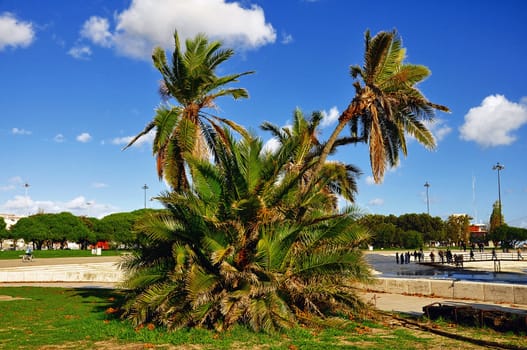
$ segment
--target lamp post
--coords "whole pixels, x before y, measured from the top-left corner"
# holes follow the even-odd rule
[[[28,183],[26,183],[24,184],[25,192],[25,200],[27,208],[28,214],[29,217],[30,209],[30,204],[28,194],[28,190],[30,186]]]
[[[431,186],[428,182],[427,180],[424,185],[425,188],[426,186],[426,190],[427,206],[427,212],[428,216],[430,214],[429,207],[429,187]]]
[[[499,223],[501,226],[503,217],[502,215],[502,211],[501,192],[500,175],[500,171],[504,169],[505,168],[504,165],[503,165],[498,162],[494,165],[492,169],[497,171],[498,191],[498,195],[499,215]]]
[[[144,207],[146,210],[146,192],[149,188],[145,183],[143,187],[142,185],[142,189],[144,190]]]

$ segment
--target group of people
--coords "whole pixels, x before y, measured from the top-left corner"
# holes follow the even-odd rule
[[[424,258],[424,254],[422,249],[419,251],[415,251],[412,253],[408,251],[403,253],[400,253],[396,252],[396,263],[399,264],[406,264],[410,263],[411,258],[413,255],[414,259],[414,262],[417,261],[421,262]]]
[[[455,266],[463,266],[463,260],[464,258],[463,254],[453,254],[449,248],[447,248],[446,251],[440,250],[437,253],[441,264],[447,263],[448,264],[455,264]],[[419,250],[412,253],[408,251],[401,253],[396,252],[395,256],[396,258],[396,264],[406,264],[410,263],[411,257],[412,255],[415,261],[421,262],[424,258],[424,254],[422,249]],[[481,253],[481,248],[479,245],[477,246],[473,243],[470,248],[470,260],[475,261],[475,252],[476,246]],[[429,254],[430,261],[434,264],[436,256],[433,250]],[[517,253],[517,260],[523,260],[524,258],[521,253],[521,249],[519,247]],[[497,256],[495,248],[492,248],[491,252],[493,260],[497,260]]]
[[[447,263],[448,264],[453,264],[456,266],[463,266],[463,263],[464,259],[463,254],[452,254],[452,253],[448,247],[446,250],[447,251],[439,250],[437,254],[438,254],[441,264]],[[430,260],[433,264],[435,261],[435,255],[433,251],[431,251],[429,255],[430,259]],[[473,258],[473,254],[471,254],[471,259]]]

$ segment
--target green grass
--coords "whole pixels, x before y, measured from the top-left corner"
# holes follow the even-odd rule
[[[355,320],[345,329],[320,329],[301,327],[288,330],[282,334],[270,335],[252,332],[240,326],[223,333],[200,329],[191,329],[168,332],[164,328],[146,327],[137,330],[128,322],[120,319],[114,311],[123,299],[123,292],[118,290],[96,289],[78,289],[23,287],[0,287],[0,349],[24,349],[28,350],[44,348],[85,350],[98,348],[111,349],[139,349],[154,348],[165,349],[169,346],[178,348],[207,349],[319,349],[323,350],[334,349],[425,349],[436,346],[438,341],[446,348],[469,348],[462,343],[446,338],[440,338],[428,333],[385,324],[381,321],[367,321]],[[503,342],[523,342],[525,338],[508,335]],[[496,334],[486,332],[492,339],[496,340]]]
[[[32,252],[36,259],[47,258],[54,258],[77,257],[93,257],[91,250],[36,250]],[[19,259],[21,255],[25,254],[25,251],[5,250],[7,251],[0,251],[0,259]],[[102,250],[102,256],[117,256],[127,252],[122,250]]]
[[[254,333],[242,327],[237,327],[230,331],[222,333],[199,329],[183,330],[169,333],[164,329],[149,327],[134,329],[131,324],[118,318],[115,313],[108,312],[124,298],[121,291],[100,289],[77,289],[20,287],[0,287],[0,295],[25,299],[0,301],[0,349],[35,349],[48,345],[60,345],[65,348],[92,349],[100,346],[100,342],[108,342],[114,345],[135,343],[153,347],[160,344],[185,345],[193,344],[198,349],[240,349],[253,348],[280,349],[348,349],[355,348],[352,344],[363,341],[376,346],[372,348],[397,348],[397,344],[405,344],[406,335],[402,334],[396,338],[385,338],[363,330],[367,328],[358,322],[343,330],[330,329],[318,330],[298,327],[283,334],[269,335]],[[404,349],[412,349],[407,344]]]

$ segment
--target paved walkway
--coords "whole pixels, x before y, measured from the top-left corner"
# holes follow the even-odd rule
[[[21,259],[9,260],[0,260],[0,286],[19,286],[23,285],[40,286],[75,287],[89,287],[112,288],[116,286],[119,282],[123,280],[123,274],[118,268],[118,264],[120,260],[120,256],[96,256],[92,257],[68,258],[56,258],[36,259],[31,262],[22,262]]]
[[[447,298],[441,298],[387,293],[375,293],[365,292],[361,294],[362,299],[367,303],[374,306],[380,310],[384,311],[406,313],[408,314],[419,315],[423,314],[423,307],[435,303],[448,303],[450,302],[463,303],[474,306],[491,308],[503,311],[514,309],[527,311],[527,305],[519,305],[504,303],[497,303],[485,302],[474,300],[458,300]]]
[[[106,262],[119,263],[120,257],[118,256],[95,256],[91,257],[83,257],[61,258],[48,258],[42,259],[36,258],[31,262],[24,262],[20,259],[0,259],[0,269],[10,268],[15,267],[38,266],[45,266],[77,264],[82,264],[98,262]]]
[[[120,257],[116,256],[107,257],[103,256],[80,258],[58,258],[36,259],[32,262],[23,263],[19,260],[0,260],[0,287],[31,286],[48,286],[70,288],[115,288],[119,281],[97,280],[86,280],[38,281],[19,281],[9,282],[2,278],[2,273],[8,272],[20,274],[29,273],[33,276],[61,276],[60,274],[69,273],[69,278],[75,276],[75,272],[83,271],[93,275],[108,273],[115,278]],[[364,301],[384,311],[392,311],[419,315],[423,313],[423,307],[436,302],[445,303],[454,299],[404,295],[400,294],[363,292],[361,296]],[[461,300],[465,303],[490,306],[504,309],[511,308],[527,310],[527,305],[517,305],[490,303],[485,303],[474,300]]]

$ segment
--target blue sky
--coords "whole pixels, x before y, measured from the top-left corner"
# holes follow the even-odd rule
[[[497,174],[492,168],[498,161],[506,167],[501,172],[501,194],[505,219],[510,225],[527,227],[527,66],[524,61],[527,54],[527,1],[395,1],[293,0],[278,1],[172,0],[107,0],[77,1],[48,0],[44,3],[36,0],[0,0],[0,213],[24,215],[45,212],[69,211],[78,215],[103,216],[113,212],[128,211],[144,207],[145,193],[148,207],[159,207],[151,198],[167,188],[156,176],[150,141],[147,137],[130,150],[120,151],[124,144],[150,121],[160,100],[157,90],[160,74],[153,67],[149,57],[154,46],[162,46],[171,52],[173,48],[172,34],[176,27],[183,38],[202,32],[236,50],[236,56],[223,66],[220,75],[255,70],[255,74],[243,77],[237,85],[248,89],[251,98],[244,100],[219,99],[214,113],[233,120],[255,131],[267,141],[269,136],[258,129],[263,120],[287,126],[296,107],[308,114],[316,110],[324,111],[326,116],[320,137],[325,139],[335,125],[335,118],[349,103],[354,92],[348,66],[363,63],[364,32],[397,29],[407,50],[407,62],[429,66],[433,74],[419,87],[431,101],[449,106],[451,114],[438,113],[435,123],[430,125],[439,146],[432,153],[410,139],[408,156],[387,173],[381,185],[372,184],[367,149],[363,144],[340,149],[335,158],[357,165],[362,171],[356,203],[367,213],[389,214],[420,213],[427,211],[426,182],[430,183],[429,194],[430,215],[446,218],[451,214],[468,213],[479,223],[487,222],[498,195]]]

